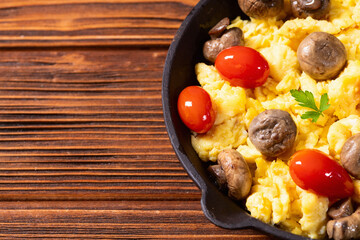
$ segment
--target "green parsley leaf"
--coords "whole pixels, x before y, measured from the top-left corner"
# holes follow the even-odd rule
[[[328,104],[329,100],[327,93],[326,93],[321,96],[320,102],[320,106],[319,109],[316,105],[315,100],[313,94],[309,91],[305,91],[293,89],[289,91],[291,94],[299,104],[301,106],[309,108],[315,110],[313,111],[308,111],[301,115],[302,120],[303,119],[312,119],[312,122],[316,122],[320,116],[321,114],[323,117],[323,111],[327,110],[330,106],[330,104]]]
[[[306,91],[291,89],[293,90],[290,90],[291,95],[295,98],[296,101],[298,101],[300,106],[307,107],[312,109],[316,111],[320,111],[319,110],[316,105],[315,102],[313,94],[309,91],[306,90]]]
[[[301,116],[302,119],[310,119],[308,118],[312,119],[312,122],[316,122],[320,116],[320,113],[316,111],[308,111],[303,114]]]
[[[329,101],[328,94],[326,93],[322,95],[320,101],[320,111],[322,112],[326,110],[330,107],[330,104],[328,104]]]

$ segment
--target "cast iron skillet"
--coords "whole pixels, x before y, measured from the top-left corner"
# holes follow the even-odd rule
[[[169,49],[165,64],[163,75],[162,90],[162,100],[165,122],[170,140],[178,158],[189,175],[202,191],[201,205],[204,213],[207,218],[216,225],[221,227],[230,229],[255,228],[269,234],[283,239],[304,240],[309,238],[303,237],[286,232],[270,225],[264,223],[252,217],[244,210],[244,206],[233,201],[223,193],[218,190],[214,183],[209,177],[206,171],[207,164],[201,161],[192,147],[190,140],[190,132],[181,121],[177,112],[177,99],[179,94],[186,86],[195,85],[199,85],[196,80],[195,72],[194,68],[196,63],[205,61],[202,55],[202,47],[205,41],[209,39],[207,32],[213,26],[220,20],[225,17],[233,19],[237,16],[247,18],[238,7],[237,0],[201,0],[190,13],[184,21],[175,36]]]

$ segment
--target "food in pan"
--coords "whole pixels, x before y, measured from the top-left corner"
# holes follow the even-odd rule
[[[209,39],[204,45],[203,51],[206,61],[196,65],[195,70],[200,87],[185,90],[180,95],[178,103],[179,113],[184,122],[192,131],[191,142],[200,159],[209,163],[209,172],[220,188],[236,201],[244,201],[247,209],[252,216],[265,222],[299,235],[314,238],[352,239],[360,236],[360,190],[360,2],[353,0],[272,0],[238,0],[239,6],[251,18],[247,21],[239,17],[231,21],[227,18],[223,19],[209,31]]]

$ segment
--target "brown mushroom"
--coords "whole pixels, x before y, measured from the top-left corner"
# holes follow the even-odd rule
[[[327,226],[327,233],[330,239],[331,238],[332,238],[336,240],[340,240],[355,239],[360,238],[360,206],[352,215],[338,219],[328,221]]]
[[[282,0],[238,0],[238,2],[239,6],[244,13],[250,17],[255,18],[261,18],[274,17],[278,15],[281,11],[282,10],[284,5],[284,1]]]
[[[310,16],[311,17],[318,20],[322,19],[326,19],[330,9],[330,0],[291,0],[291,6],[292,12],[295,17],[302,18],[306,18]]]
[[[285,111],[277,109],[269,109],[271,110],[266,110],[255,117],[250,124],[249,129],[249,137],[251,141],[258,150],[264,155],[270,157],[276,157],[286,152],[292,148],[294,144],[297,132],[297,128],[295,123],[289,113]]]
[[[210,35],[211,39],[215,39],[221,36],[226,29],[227,27],[230,23],[230,19],[227,17],[225,17],[217,23],[214,27],[209,30],[208,34]]]
[[[211,40],[206,41],[203,47],[203,54],[206,59],[211,62],[214,63],[218,54],[223,50],[230,47],[239,45],[242,46],[244,45],[244,38],[243,33],[241,29],[236,27],[226,30],[226,29],[229,24],[229,18],[224,18],[213,27],[209,32]]]
[[[332,35],[328,33],[322,32],[313,32],[303,39],[299,46],[297,50],[297,55],[300,66],[303,71],[310,76],[316,80],[325,80],[334,78],[341,72],[345,65],[347,60],[347,56],[345,47],[339,39]]]
[[[227,190],[227,185],[225,173],[223,169],[222,169],[220,165],[216,164],[217,165],[211,165],[208,167],[208,171],[212,177],[213,177],[217,184],[220,190],[224,191]]]
[[[233,149],[225,149],[219,153],[217,161],[223,170],[224,171],[228,189],[228,193],[229,197],[239,200],[243,199],[249,194],[251,187],[252,183],[252,179],[250,170],[246,162],[242,156],[239,152]]]
[[[340,160],[344,168],[354,177],[358,179],[360,179],[360,133],[358,133],[347,139],[341,150],[340,156]]]
[[[338,219],[349,216],[354,212],[354,210],[351,198],[347,198],[337,202],[333,205],[332,205],[328,211],[328,216],[333,219]]]

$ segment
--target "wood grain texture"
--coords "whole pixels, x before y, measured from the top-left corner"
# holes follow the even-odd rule
[[[163,120],[161,100],[161,73],[167,50],[153,48],[143,50],[122,48],[80,49],[68,49],[13,49],[3,50],[0,59],[0,191],[5,192],[0,195],[0,199],[112,199],[179,199],[184,198],[199,199],[198,189],[187,176],[174,154],[167,135]]]
[[[0,2],[0,47],[29,46],[82,46],[127,45],[168,45],[171,41],[182,21],[199,0],[174,0],[170,1],[162,0],[71,0],[64,1],[54,0],[7,0]]]
[[[0,230],[0,237],[6,238],[7,237],[23,239],[35,238],[48,239],[76,239],[80,238],[93,239],[237,239],[260,240],[270,240],[271,238],[258,235],[258,232],[250,229],[236,230],[228,230],[217,227],[209,223],[202,213],[201,209],[197,203],[193,201],[188,202],[180,201],[54,201],[36,202],[31,201],[27,202],[2,202],[0,209],[0,223],[2,227]],[[35,223],[29,226],[29,222]]]
[[[217,227],[208,221],[201,210],[200,201],[201,193],[179,163],[170,144],[164,124],[161,101],[161,82],[163,67],[169,45],[177,29],[197,0],[12,0],[0,1],[0,212],[0,239],[214,239],[267,240],[271,238],[255,230],[228,230]]]

